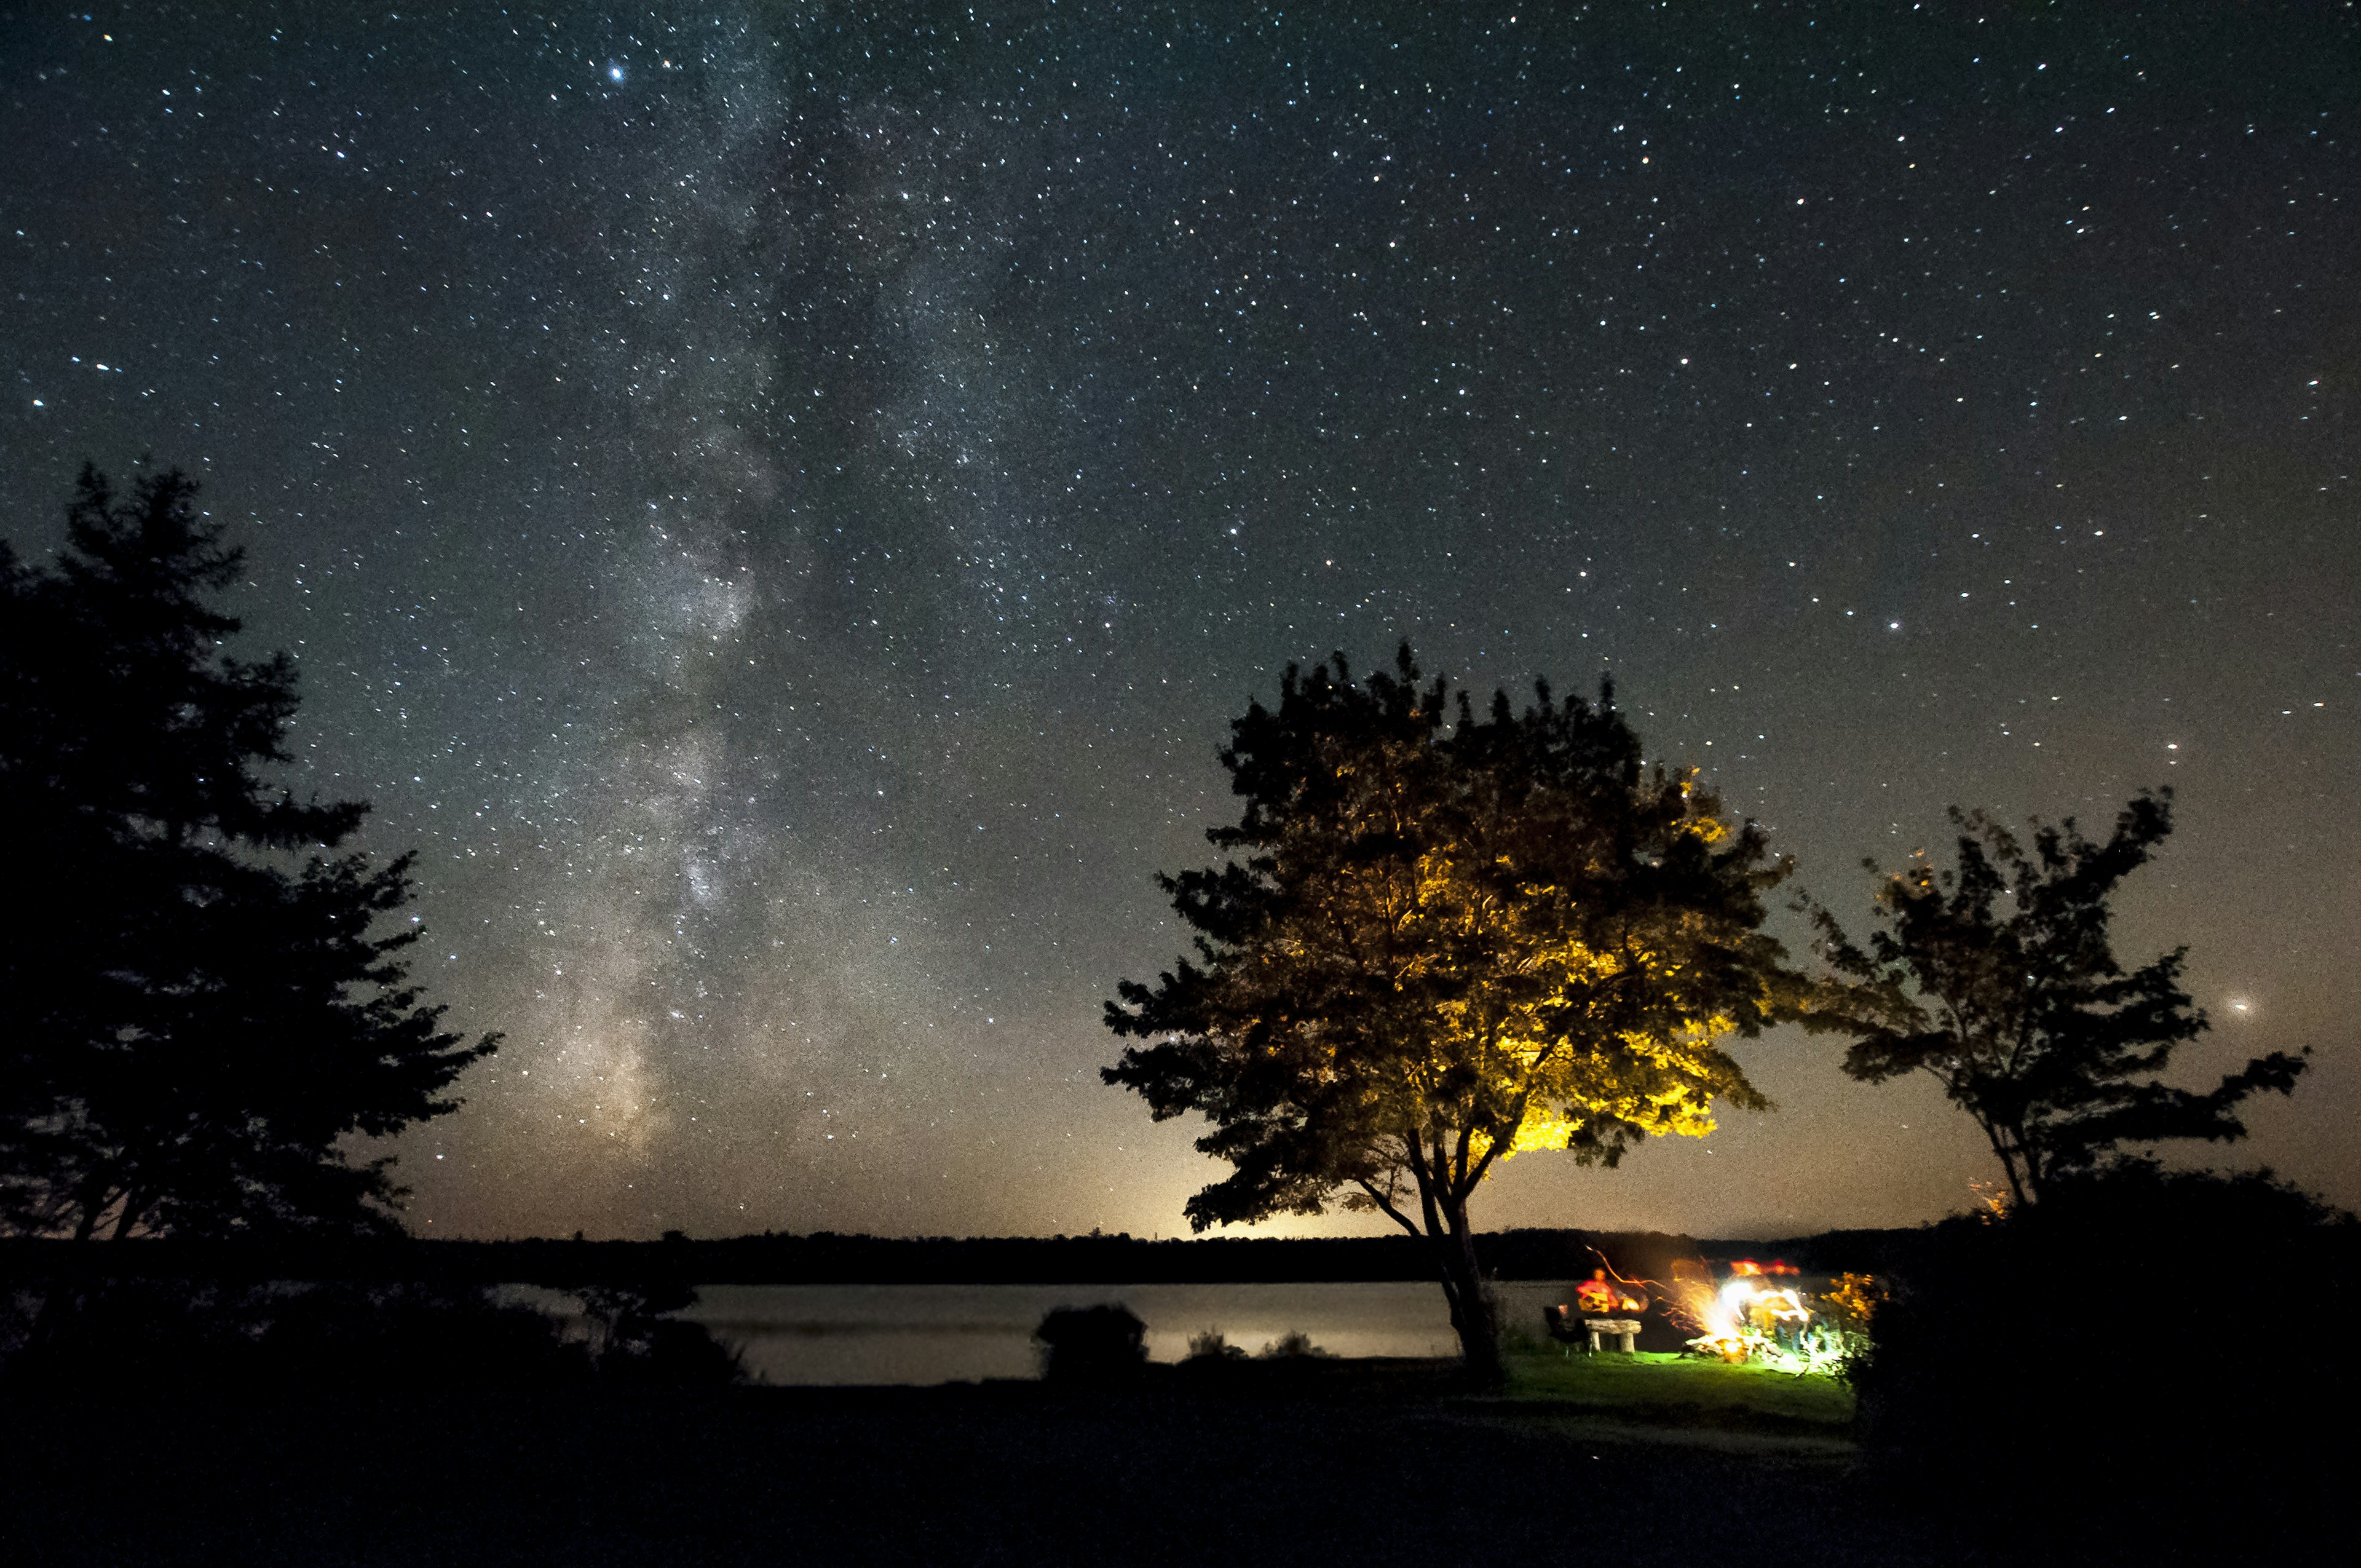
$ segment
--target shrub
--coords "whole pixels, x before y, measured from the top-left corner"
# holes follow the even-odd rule
[[[659,1307],[686,1304],[663,1292],[607,1290],[602,1304],[611,1310],[594,1345],[569,1335],[559,1321],[530,1306],[500,1304],[481,1288],[351,1283],[232,1286],[195,1279],[49,1281],[39,1293],[18,1292],[4,1381],[14,1389],[86,1397],[202,1392],[219,1394],[326,1393],[352,1397],[455,1396],[489,1389],[518,1391],[586,1387],[596,1378],[629,1387],[710,1388],[742,1379],[741,1359],[697,1324],[658,1316]]]
[[[103,1398],[186,1388],[238,1386],[254,1376],[264,1292],[195,1281],[129,1280],[46,1280],[23,1295],[20,1327],[5,1370],[11,1390]]]
[[[1242,1359],[1247,1354],[1243,1347],[1230,1344],[1218,1328],[1210,1326],[1200,1333],[1191,1336],[1189,1342],[1188,1359],[1191,1361],[1226,1361]]]
[[[274,1303],[257,1339],[257,1381],[299,1390],[335,1390],[359,1395],[456,1394],[488,1388],[515,1391],[570,1387],[587,1381],[592,1366],[585,1347],[568,1340],[552,1319],[528,1306],[499,1304],[481,1288],[423,1285],[329,1285],[298,1289]]]
[[[664,1318],[649,1324],[642,1335],[627,1345],[612,1347],[598,1361],[601,1377],[628,1386],[685,1389],[726,1387],[748,1379],[741,1353],[717,1341],[702,1324]]]
[[[1043,1374],[1047,1381],[1073,1384],[1107,1384],[1136,1378],[1147,1362],[1146,1324],[1126,1308],[1119,1305],[1099,1305],[1084,1308],[1060,1306],[1047,1313],[1033,1335],[1043,1348]]]
[[[364,1396],[560,1386],[588,1377],[591,1364],[582,1346],[568,1343],[550,1318],[526,1308],[496,1306],[481,1289],[403,1285],[229,1286],[198,1280],[134,1279],[49,1283],[34,1324],[7,1363],[7,1381],[16,1388],[85,1396],[141,1396],[203,1391],[216,1393],[327,1392]]]
[[[2287,1500],[2321,1494],[2328,1452],[2316,1439],[2321,1413],[2350,1409],[2357,1379],[2336,1342],[2356,1283],[2361,1227],[2269,1176],[2170,1175],[2136,1164],[2057,1188],[2037,1205],[2004,1217],[1954,1219],[1937,1228],[1874,1316],[1874,1350],[1856,1373],[1864,1440],[1892,1475],[1997,1520],[2078,1519],[2092,1531],[2181,1536],[2213,1526],[2247,1533],[2296,1528]],[[2251,1498],[2252,1515],[2231,1519],[2223,1500]]]

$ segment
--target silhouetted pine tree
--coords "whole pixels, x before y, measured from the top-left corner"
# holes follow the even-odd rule
[[[263,775],[290,759],[282,740],[297,706],[295,669],[285,654],[249,663],[221,652],[240,624],[205,603],[236,576],[241,556],[193,504],[197,487],[177,471],[143,477],[124,498],[86,466],[69,510],[69,543],[53,571],[27,567],[0,544],[0,818],[13,829],[8,898],[18,935],[0,949],[0,1219],[17,1232],[94,1239],[147,1234],[221,1234],[285,1227],[364,1229],[390,1223],[388,1161],[355,1165],[339,1148],[349,1134],[386,1135],[456,1106],[442,1091],[497,1038],[465,1044],[407,981],[402,955],[418,927],[372,936],[372,924],[410,900],[409,856],[373,869],[363,855],[339,852],[368,809],[359,801],[299,803]]]

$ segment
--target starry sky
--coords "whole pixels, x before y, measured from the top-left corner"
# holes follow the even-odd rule
[[[2239,1155],[2359,1203],[2361,496],[2354,482],[2361,355],[2361,20],[2350,5],[787,5],[659,7],[44,6],[0,19],[0,429],[10,537],[38,554],[81,461],[181,465],[250,554],[230,609],[302,663],[295,787],[374,801],[368,848],[420,850],[421,972],[456,1026],[509,1036],[461,1085],[467,1106],[398,1142],[415,1227],[431,1234],[1174,1232],[1209,1164],[1096,1073],[1115,1053],[1099,1003],[1182,946],[1150,875],[1207,860],[1202,830],[1235,815],[1214,753],[1229,721],[1291,661],[1386,659],[1398,641],[1477,688],[1612,676],[1652,755],[1699,765],[1858,926],[1872,883],[1859,862],[1944,843],[1949,804],[2105,824],[2143,786],[2179,790],[2179,832],[2120,903],[2126,957],[2181,944],[2214,1031],[2185,1058],[2192,1083],[2266,1048],[2315,1047],[2315,1069]],[[1916,1222],[1964,1206],[1990,1157],[1931,1085],[1853,1085],[1832,1042],[1779,1033],[1740,1051],[1779,1110],[1642,1149],[1614,1173],[1522,1156],[1477,1201],[1479,1224],[1660,1226],[1729,1236]]]

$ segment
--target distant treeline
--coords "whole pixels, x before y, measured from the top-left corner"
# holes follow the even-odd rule
[[[824,1233],[695,1239],[672,1232],[660,1241],[467,1240],[189,1242],[137,1239],[97,1246],[25,1239],[0,1241],[0,1279],[83,1276],[260,1279],[421,1281],[451,1284],[621,1285],[660,1279],[701,1284],[932,1283],[1198,1283],[1432,1280],[1436,1270],[1430,1246],[1411,1237],[1143,1239],[1122,1234],[1039,1237],[898,1238]],[[1662,1234],[1522,1229],[1477,1235],[1478,1260],[1487,1276],[1506,1280],[1585,1277],[1603,1258],[1627,1277],[1664,1277],[1678,1258],[1782,1257],[1809,1270],[1876,1272],[1907,1251],[1918,1231],[1848,1231],[1773,1242],[1714,1241]]]

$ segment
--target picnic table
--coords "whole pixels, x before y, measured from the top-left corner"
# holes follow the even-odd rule
[[[1611,1334],[1618,1338],[1620,1352],[1628,1354],[1635,1353],[1635,1338],[1643,1326],[1640,1320],[1626,1318],[1588,1318],[1576,1319],[1571,1309],[1563,1305],[1544,1307],[1545,1324],[1553,1339],[1569,1346],[1578,1339],[1587,1337],[1587,1349],[1595,1354],[1602,1350],[1601,1335]],[[1582,1326],[1579,1334],[1574,1325],[1578,1321]]]

